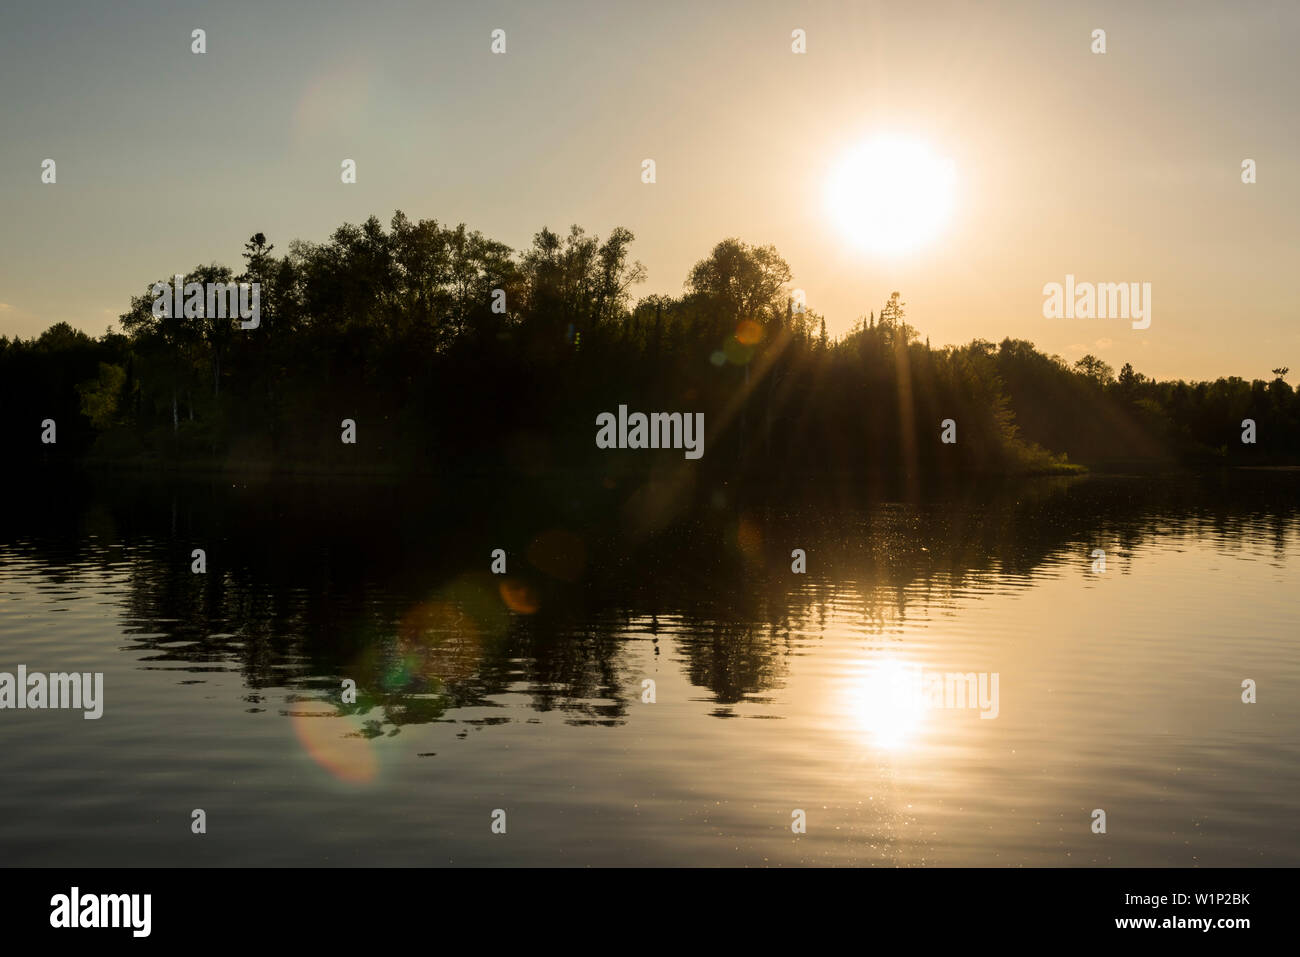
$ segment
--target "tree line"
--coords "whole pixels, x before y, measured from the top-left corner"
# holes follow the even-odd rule
[[[1090,355],[1072,364],[1015,339],[933,348],[906,320],[906,304],[896,292],[842,336],[828,337],[824,318],[795,299],[790,268],[775,249],[725,238],[690,270],[680,296],[633,296],[646,271],[631,258],[632,232],[618,227],[602,240],[575,225],[564,236],[544,228],[521,253],[465,227],[410,220],[399,210],[386,229],[378,219],[340,226],[325,243],[293,241],[282,254],[259,232],[246,243],[239,272],[217,263],[194,267],[184,282],[257,282],[261,292],[261,325],[243,331],[237,318],[154,316],[152,282],[130,301],[117,327],[96,339],[61,322],[31,340],[0,338],[0,430],[16,461],[391,472],[509,467],[531,474],[556,469],[644,471],[681,454],[596,450],[595,416],[624,404],[641,411],[703,411],[707,425],[704,473],[740,479],[795,479],[819,474],[1025,472],[1140,465],[1277,464],[1300,462],[1300,399],[1277,367],[1269,379],[1220,378],[1212,382],[1158,381]],[[356,422],[357,444],[340,443],[341,420]],[[57,443],[42,442],[41,422],[57,422]],[[945,419],[955,422],[955,444],[939,441]],[[1244,419],[1255,421],[1255,443],[1242,442]]]

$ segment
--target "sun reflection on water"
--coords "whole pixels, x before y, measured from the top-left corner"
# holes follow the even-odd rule
[[[851,717],[857,728],[868,733],[878,747],[893,751],[915,742],[922,731],[926,709],[916,685],[917,667],[891,655],[883,655],[875,659],[864,662],[860,671],[849,680],[846,688],[844,709]]]

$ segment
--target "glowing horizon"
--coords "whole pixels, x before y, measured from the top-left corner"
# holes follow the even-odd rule
[[[160,5],[108,14],[86,5],[81,16],[95,28],[72,28],[75,12],[26,7],[8,13],[0,44],[3,83],[0,199],[8,226],[0,243],[0,335],[31,337],[60,321],[99,336],[150,282],[212,261],[236,266],[246,238],[262,231],[282,254],[294,239],[322,242],[339,226],[402,210],[411,218],[464,224],[522,251],[538,230],[578,224],[599,236],[626,225],[649,278],[632,293],[679,295],[690,268],[726,236],[777,248],[834,337],[902,290],[910,322],[936,345],[1018,337],[1072,361],[1087,353],[1159,378],[1265,377],[1277,365],[1299,366],[1300,324],[1286,266],[1294,256],[1299,151],[1289,130],[1297,80],[1285,65],[1300,13],[1286,3],[1230,10],[1203,1],[1181,5],[1177,19],[1116,2],[1096,4],[1086,18],[1025,3],[977,14],[959,3],[856,12],[826,1],[792,11],[666,1],[654,17],[567,0],[534,11],[503,4],[436,13],[404,0],[379,0],[377,8],[320,11],[296,1],[265,7],[239,2],[201,15]],[[954,191],[945,199],[936,167],[909,180],[888,241],[869,226],[827,216],[826,182],[863,141],[893,133],[954,170]],[[1150,328],[1042,315],[1042,286],[1070,274],[1095,282],[1151,282],[1160,310]],[[841,212],[887,208],[892,194],[854,188],[841,192]],[[190,31],[204,26],[210,51],[192,55]],[[58,160],[57,185],[41,184],[43,159]],[[356,160],[357,183],[340,184],[339,164]],[[505,54],[490,51],[495,28],[509,36]],[[1105,55],[1092,51],[1095,28],[1108,31]],[[1241,182],[1244,160],[1258,164],[1257,183]],[[641,182],[641,162],[656,161],[655,183]],[[806,53],[792,50],[793,30],[806,34]]]

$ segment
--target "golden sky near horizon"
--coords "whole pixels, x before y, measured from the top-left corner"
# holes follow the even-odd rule
[[[635,293],[679,293],[690,266],[725,236],[776,246],[834,335],[900,290],[912,324],[935,345],[1015,336],[1072,360],[1087,352],[1159,377],[1265,376],[1278,364],[1300,369],[1300,316],[1291,284],[1300,247],[1295,66],[1300,7],[1293,3],[848,3],[379,3],[231,3],[227,5],[8,5],[0,15],[0,215],[0,335],[30,336],[61,320],[98,335],[152,281],[212,260],[237,265],[245,238],[261,230],[284,252],[292,238],[323,241],[339,223],[394,213],[468,225],[521,250],[540,227],[631,228],[650,277]],[[1151,283],[1151,325],[1138,331],[1123,319],[1044,319],[1043,286],[1071,274],[1079,281]],[[851,220],[883,198],[919,229],[906,238]],[[865,143],[904,144],[882,158],[853,163]],[[208,53],[190,53],[190,31],[207,30]],[[339,182],[342,159],[357,160],[357,184]],[[57,184],[41,184],[41,161],[57,160]],[[506,30],[507,53],[491,54],[490,32]],[[1257,183],[1241,182],[1242,160],[1257,162]],[[642,183],[642,160],[655,159],[656,182]],[[1106,53],[1092,53],[1094,29],[1106,30]],[[793,30],[806,32],[806,53],[792,53]]]

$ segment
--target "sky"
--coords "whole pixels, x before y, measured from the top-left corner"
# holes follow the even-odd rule
[[[1294,288],[1300,251],[1300,87],[1294,54],[1300,34],[1298,2],[758,2],[571,0],[346,3],[315,0],[99,3],[4,0],[0,31],[0,335],[29,337],[62,320],[98,336],[155,280],[213,261],[238,266],[244,240],[260,230],[284,253],[292,239],[324,241],[339,224],[394,213],[466,225],[521,250],[541,228],[631,229],[649,278],[633,292],[680,294],[690,267],[726,236],[778,248],[811,307],[837,336],[900,290],[909,321],[936,346],[1015,336],[1073,361],[1085,353],[1161,378],[1267,377],[1280,364],[1300,370],[1300,310]],[[952,165],[951,210],[929,241],[903,252],[864,247],[847,235],[826,188],[847,154],[879,135],[917,144]],[[1070,274],[1081,281],[1151,283],[1151,325],[1139,331],[1126,320],[1044,318],[1044,286]],[[357,183],[341,183],[342,160],[356,160]],[[206,30],[207,53],[191,53],[193,29]],[[57,183],[41,183],[43,159],[56,160]],[[506,31],[506,54],[490,52],[492,30]],[[1255,160],[1257,182],[1242,183],[1242,160]],[[642,160],[655,159],[656,182],[642,183]],[[793,30],[806,32],[806,54],[791,52]],[[1106,30],[1106,53],[1092,53],[1095,29]]]

